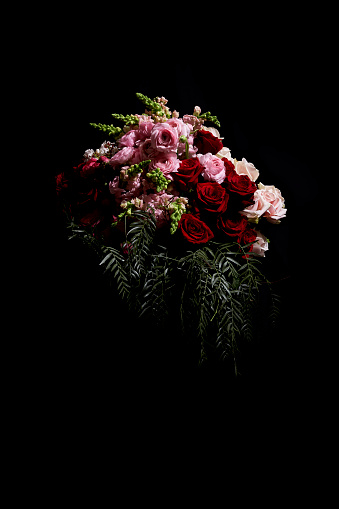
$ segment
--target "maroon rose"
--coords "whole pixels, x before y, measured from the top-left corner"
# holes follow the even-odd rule
[[[228,173],[235,168],[235,165],[232,163],[233,162],[225,157],[221,159],[224,162],[226,175],[226,177]]]
[[[228,217],[224,214],[219,217],[217,221],[217,227],[227,235],[231,237],[236,241],[239,241],[239,239],[245,230],[248,223],[247,218],[239,214],[234,217]]]
[[[198,177],[202,171],[203,167],[200,163],[198,158],[192,157],[193,158],[181,160],[179,167],[177,171],[171,174],[180,189],[185,191],[192,188],[198,181]]]
[[[55,177],[56,185],[56,192],[58,196],[65,194],[69,188],[70,184],[70,180],[69,179],[66,175],[64,171]]]
[[[228,192],[235,196],[241,201],[241,208],[254,204],[253,196],[257,189],[256,184],[250,180],[248,176],[243,174],[238,175],[234,169],[229,169],[226,173],[226,177],[223,184],[227,188]]]
[[[198,153],[202,154],[211,153],[215,156],[223,147],[221,140],[208,131],[203,130],[199,130],[195,135],[194,144],[198,149]]]
[[[205,243],[212,239],[214,236],[213,232],[210,229],[205,223],[191,214],[183,214],[179,222],[178,227],[185,239],[192,243],[197,244]]]
[[[254,229],[253,229],[247,224],[246,228],[244,230],[239,237],[238,242],[243,245],[246,245],[252,242],[255,242],[257,235]],[[253,243],[252,245],[248,247],[248,252],[251,252],[253,249]]]
[[[198,200],[198,203],[202,206],[203,210],[208,212],[215,213],[222,213],[226,210],[229,198],[229,196],[225,189],[219,184],[216,182],[206,182],[202,183],[198,183],[196,188]]]

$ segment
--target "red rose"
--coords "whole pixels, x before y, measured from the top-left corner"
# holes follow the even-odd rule
[[[248,176],[243,174],[238,175],[234,169],[229,168],[226,174],[226,177],[223,184],[233,197],[237,197],[241,202],[239,206],[238,210],[242,209],[253,204],[254,202],[253,196],[257,189],[256,184],[250,180]]]
[[[229,236],[234,238],[237,242],[245,230],[248,224],[247,218],[239,214],[235,217],[227,217],[224,215],[219,216],[217,223],[218,228],[222,231]]]
[[[212,239],[214,236],[213,232],[210,229],[205,223],[197,218],[191,214],[183,214],[179,222],[178,227],[181,231],[183,235],[189,242],[197,244],[205,243]]]
[[[252,229],[248,224],[245,229],[241,234],[238,241],[240,244],[245,245],[255,241],[257,237],[257,235],[254,229]],[[253,249],[253,243],[249,248],[250,253]]]
[[[250,180],[248,176],[243,174],[238,175],[234,169],[229,169],[227,173],[226,172],[225,184],[228,190],[237,194],[243,197],[246,197],[254,194],[257,189],[256,184]]]
[[[228,173],[235,168],[235,165],[232,163],[233,162],[225,157],[221,159],[223,160],[225,167],[226,175],[226,177]]]
[[[198,148],[198,153],[202,154],[211,153],[215,156],[223,147],[221,140],[208,131],[203,130],[199,130],[196,134],[194,141],[194,145]]]
[[[171,174],[173,178],[178,185],[181,190],[186,190],[192,188],[192,186],[196,185],[199,176],[203,169],[203,167],[200,163],[198,158],[191,157],[193,158],[181,160],[179,167],[177,171]]]
[[[226,210],[229,198],[229,196],[225,189],[219,184],[216,182],[206,182],[202,183],[198,183],[196,189],[199,202],[203,207],[205,211],[215,213],[222,213]]]

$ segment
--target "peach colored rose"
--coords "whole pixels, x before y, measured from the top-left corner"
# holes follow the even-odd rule
[[[255,182],[259,176],[259,172],[252,163],[246,162],[248,161],[244,158],[243,157],[241,161],[237,161],[235,166],[235,170],[239,175],[243,174],[247,175],[250,179],[251,181]]]

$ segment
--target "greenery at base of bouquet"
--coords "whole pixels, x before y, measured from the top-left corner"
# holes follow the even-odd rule
[[[182,338],[194,337],[199,349],[199,365],[208,363],[210,355],[216,356],[221,360],[231,359],[234,366],[234,374],[238,373],[238,355],[240,342],[253,340],[256,324],[256,315],[260,314],[259,304],[261,292],[264,286],[269,295],[269,306],[265,310],[266,325],[273,328],[276,324],[279,314],[279,297],[272,291],[271,284],[261,272],[259,259],[246,255],[248,246],[241,246],[237,243],[222,243],[210,241],[207,245],[192,246],[191,250],[184,246],[178,245],[177,239],[172,243],[162,243],[156,228],[156,219],[154,213],[135,210],[131,215],[132,221],[125,233],[125,241],[118,247],[106,246],[95,237],[92,232],[71,222],[69,226],[71,233],[69,239],[78,238],[98,253],[101,265],[128,311],[159,331],[179,318]]]

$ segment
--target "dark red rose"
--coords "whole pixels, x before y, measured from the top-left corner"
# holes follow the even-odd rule
[[[198,183],[196,189],[197,193],[198,201],[205,211],[215,213],[222,213],[226,210],[229,198],[229,196],[225,189],[219,184],[216,182],[206,182],[202,183]]]
[[[214,236],[213,232],[210,229],[205,223],[191,214],[183,214],[179,222],[178,227],[181,231],[184,237],[190,242],[196,244],[205,243],[212,239]]]
[[[229,169],[226,174],[226,177],[223,184],[231,195],[235,196],[241,201],[240,209],[249,206],[253,204],[254,202],[253,196],[257,189],[256,184],[250,180],[248,176],[243,174],[238,175],[234,169]]]
[[[90,176],[94,174],[96,169],[100,166],[100,163],[97,158],[93,157],[95,158],[90,158],[83,166],[80,171],[80,175],[85,178]]]
[[[58,196],[62,195],[68,189],[70,185],[70,181],[69,180],[66,176],[64,172],[62,172],[55,177],[56,181],[56,192]]]
[[[226,175],[226,177],[228,173],[235,168],[235,165],[230,160],[225,157],[221,159],[224,162]]]
[[[202,154],[211,153],[215,156],[223,147],[221,140],[208,131],[203,130],[199,130],[196,134],[194,141],[194,146],[198,147],[198,153]]]
[[[257,237],[257,235],[254,229],[252,229],[248,224],[245,229],[241,234],[238,241],[240,244],[245,245],[255,241]],[[253,249],[253,244],[248,248],[248,252],[251,252]]]
[[[242,174],[238,175],[235,170],[229,170],[226,174],[225,183],[227,188],[230,192],[234,192],[241,196],[253,195],[257,189],[256,184],[250,180],[249,176]]]
[[[239,214],[234,217],[228,217],[224,214],[219,217],[217,221],[217,225],[219,229],[229,236],[234,238],[237,242],[238,240],[245,230],[248,224],[247,218]]]
[[[192,157],[193,158],[181,160],[178,171],[171,174],[173,178],[178,185],[181,190],[187,190],[191,188],[198,183],[198,177],[202,171],[203,167],[200,163],[198,158]]]

